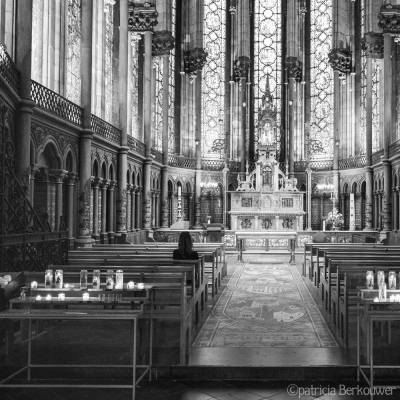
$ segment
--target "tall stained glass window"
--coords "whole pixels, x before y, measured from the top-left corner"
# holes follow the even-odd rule
[[[382,64],[382,59],[373,59],[372,62],[372,151],[374,152],[379,150],[383,147],[381,138],[380,119],[380,89],[380,79]]]
[[[157,151],[162,151],[162,130],[163,108],[163,67],[164,57],[155,57],[153,60],[153,75],[155,78],[154,86],[155,96],[155,100],[153,116],[152,129],[152,144]]]
[[[175,127],[174,123],[175,117],[174,105],[175,99],[175,48],[171,50],[169,60],[170,64],[169,65],[169,116],[168,139],[168,145],[169,153],[174,153],[174,135]],[[176,0],[172,0],[172,34],[175,38],[176,34]]]
[[[318,150],[312,152],[310,155],[312,159],[324,159],[333,157],[333,95],[334,91],[333,86],[333,71],[328,61],[328,55],[331,49],[332,35],[332,0],[311,0],[311,68],[310,72],[311,78],[311,103],[310,130],[310,141],[319,144],[311,147]]]
[[[114,11],[112,3],[107,3],[105,7],[105,62],[104,66],[105,92],[105,96],[106,100],[105,105],[105,120],[109,122],[109,123],[113,123],[112,117],[113,103],[113,72],[114,44],[113,46],[114,38],[114,26],[113,22],[114,16]]]
[[[138,87],[139,79],[139,43],[140,35],[135,33],[131,33],[131,47],[132,51],[131,62],[131,108],[132,128],[131,136],[138,138],[139,136],[139,114],[138,110],[139,98],[139,85]]]
[[[269,104],[270,109],[274,109],[275,120],[275,135],[279,151],[280,146],[281,118],[281,86],[282,82],[281,69],[282,56],[281,33],[282,28],[281,7],[281,0],[256,0],[254,8],[254,53],[256,56],[254,62],[254,120],[256,125],[255,134],[255,147],[257,147],[259,132],[257,126],[259,119],[259,113],[262,108],[262,100],[267,94],[272,100],[273,104]]]
[[[223,143],[224,137],[224,106],[225,64],[225,48],[226,0],[204,0],[204,47],[208,53],[207,62],[203,69],[202,96],[202,158],[224,158],[224,147]]]
[[[367,63],[367,59],[365,50],[362,50],[361,55],[361,86],[360,107],[360,132],[361,152],[365,154],[366,148],[366,81]],[[365,32],[365,18],[364,14],[365,10],[365,0],[361,0],[360,7],[361,33],[361,37],[364,38]]]
[[[73,102],[77,104],[81,104],[81,92],[80,63],[81,54],[80,50],[81,46],[81,0],[68,0],[68,21],[67,44],[67,68],[66,75],[66,97]]]

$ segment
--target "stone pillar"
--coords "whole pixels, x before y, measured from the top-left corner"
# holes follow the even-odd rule
[[[114,243],[114,212],[115,212],[114,205],[114,197],[115,195],[114,190],[117,185],[117,181],[111,181],[109,185],[108,192],[108,211],[107,215],[108,223],[107,221],[108,229],[108,235],[110,242],[110,243]]]
[[[372,214],[373,192],[373,171],[371,167],[372,163],[371,155],[372,153],[372,78],[372,59],[379,59],[383,58],[384,47],[383,44],[383,38],[382,34],[377,34],[373,32],[368,32],[364,37],[362,43],[362,47],[365,52],[367,59],[366,84],[366,135],[365,139],[366,143],[366,165],[365,169],[366,185],[365,219],[365,230],[369,230],[373,228]]]
[[[298,57],[287,57],[285,61],[285,68],[287,69],[288,83],[288,89],[289,87],[288,96],[288,132],[289,136],[287,141],[289,148],[286,152],[288,157],[289,173],[289,178],[294,178],[294,167],[295,133],[295,127],[297,104],[297,94],[296,96],[297,88],[297,82],[301,81],[302,75],[302,65],[301,61],[296,58]]]
[[[399,227],[398,224],[398,188],[396,187],[392,187],[392,191],[393,203],[392,201],[393,209],[393,222],[394,222],[393,226],[393,230],[396,231],[397,231]]]
[[[28,189],[30,170],[30,146],[31,124],[31,118],[35,104],[31,99],[32,55],[32,8],[33,0],[16,0],[16,6],[15,59],[16,65],[20,73],[20,100],[15,121],[16,123],[15,130],[18,134],[18,145],[15,146],[15,172],[18,179],[25,189]]]
[[[100,237],[101,243],[107,243],[107,193],[107,189],[110,183],[108,179],[103,179],[102,183],[101,184],[101,230]]]
[[[130,207],[131,199],[131,192],[130,194],[132,184],[127,184],[126,189],[126,229],[128,233],[131,229],[131,205]]]
[[[163,115],[162,126],[162,142],[163,162],[163,166],[161,170],[161,198],[160,202],[161,210],[161,229],[164,229],[168,228],[168,157],[169,151],[168,147],[169,141],[169,64],[170,51],[174,48],[174,39],[171,32],[167,31],[161,31],[159,32],[155,32],[153,38],[153,56],[161,56],[163,63],[163,100],[162,111]]]
[[[62,197],[63,181],[64,179],[67,175],[68,171],[60,170],[50,170],[50,174],[54,177],[55,187],[56,185],[55,196],[55,219],[54,230],[57,231],[59,230],[60,222],[60,218],[62,215]]]
[[[311,224],[312,210],[311,205],[312,193],[312,184],[311,177],[312,171],[310,167],[307,167],[306,171],[307,173],[307,231],[311,231],[312,229]]]
[[[77,178],[77,174],[76,174],[72,172],[68,173],[68,191],[67,195],[68,201],[67,208],[68,206],[67,226],[68,230],[68,238],[73,240],[74,236],[74,216],[75,218],[74,207],[75,202],[74,199],[74,194],[75,182]]]
[[[201,89],[202,73],[201,71],[207,60],[207,52],[200,46],[184,52],[184,69],[185,73],[189,74],[191,78],[195,78],[194,108],[193,112],[195,113],[195,154],[196,160],[195,183],[195,224],[194,229],[202,229],[200,221],[201,199],[201,158],[202,154],[201,147],[202,149],[201,124]]]
[[[119,46],[118,83],[119,119],[119,124],[121,131],[121,147],[118,154],[118,171],[117,206],[117,233],[126,233],[127,229],[127,201],[126,197],[127,175],[127,156],[129,148],[127,143],[128,123],[128,91],[129,73],[128,68],[129,44],[128,21],[126,17],[128,14],[128,0],[120,0],[119,5],[120,16],[119,27]]]
[[[101,179],[99,178],[94,178],[93,185],[93,225],[92,236],[95,241],[99,241],[99,235],[100,237],[99,230],[99,188],[101,183]]]
[[[152,112],[151,103],[152,75],[152,49],[153,29],[157,24],[157,20],[158,14],[154,6],[149,3],[146,5],[136,5],[132,1],[128,5],[128,24],[131,31],[144,33],[144,56],[143,79],[143,118],[144,140],[146,146],[143,173],[143,193],[142,202],[143,224],[143,229],[150,230],[151,218],[151,200],[150,196],[151,186],[151,167],[152,163],[151,148],[151,116]]]
[[[93,0],[85,0],[82,4],[82,21],[86,22],[82,24],[81,33],[81,105],[83,109],[83,114],[82,129],[80,140],[80,151],[79,158],[80,162],[79,185],[79,204],[78,208],[79,220],[79,237],[74,242],[80,246],[90,246],[94,241],[91,237],[89,221],[90,221],[90,201],[91,179],[91,149],[92,139],[94,132],[91,127],[92,91],[92,36],[93,14]]]
[[[143,188],[139,187],[136,190],[136,230],[141,230],[142,228],[142,218],[141,220],[142,214],[142,207],[140,206],[142,203],[142,198],[141,200]]]
[[[131,202],[130,201],[131,209],[131,214],[130,212],[131,218],[131,230],[132,232],[135,231],[136,210],[135,194],[136,186],[134,185],[131,186],[130,194]]]

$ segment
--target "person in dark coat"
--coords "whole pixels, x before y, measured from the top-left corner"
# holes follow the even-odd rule
[[[197,252],[193,250],[193,243],[192,238],[189,233],[188,231],[183,231],[180,235],[178,245],[178,249],[175,249],[173,253],[173,259],[180,260],[197,260],[200,258],[199,257]]]

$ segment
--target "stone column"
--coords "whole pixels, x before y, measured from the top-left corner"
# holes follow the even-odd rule
[[[83,109],[82,124],[83,129],[80,138],[80,151],[79,158],[80,162],[79,185],[79,204],[78,208],[79,220],[79,237],[74,242],[80,246],[90,246],[95,241],[91,238],[90,227],[90,205],[91,175],[91,149],[92,139],[94,132],[91,127],[92,93],[92,36],[93,14],[93,0],[85,0],[82,4],[82,21],[86,22],[82,24],[81,33],[81,105]]]
[[[93,225],[92,236],[95,241],[99,241],[99,235],[100,237],[99,230],[99,188],[101,183],[101,179],[99,178],[94,178],[93,185]]]
[[[286,150],[286,154],[288,155],[289,175],[290,178],[294,178],[294,164],[295,134],[296,108],[297,110],[297,97],[296,93],[297,89],[297,82],[301,81],[302,75],[302,64],[300,60],[296,57],[287,57],[285,61],[285,67],[287,70],[289,93],[288,91],[288,125],[289,141],[288,139],[289,150]]]
[[[142,198],[141,200],[143,189],[140,187],[139,186],[136,190],[136,230],[141,230],[142,228],[142,217],[141,213],[142,211],[142,207],[140,206],[142,203]]]
[[[29,190],[30,188],[30,202],[32,207],[34,207],[34,203],[35,187],[35,177],[40,168],[40,166],[36,164],[32,164],[31,166],[30,181]]]
[[[100,239],[103,244],[108,242],[107,237],[107,189],[110,183],[108,179],[103,179],[102,183],[101,184],[101,194],[102,192],[101,199],[101,228]]]
[[[117,181],[111,181],[109,185],[108,192],[108,211],[107,216],[108,220],[107,224],[108,226],[108,234],[109,240],[111,244],[114,243],[114,212],[115,212],[114,207],[114,197],[115,195],[114,190],[117,185]]]
[[[365,168],[366,186],[365,220],[365,230],[371,230],[373,227],[372,214],[373,192],[373,171],[371,167],[372,163],[371,153],[372,155],[372,59],[379,59],[383,58],[383,35],[372,32],[365,34],[362,42],[362,46],[365,51],[367,59],[366,84],[366,135],[365,139],[366,143],[366,164]]]
[[[135,196],[135,192],[136,186],[134,185],[131,186],[130,194],[131,202],[130,201],[131,209],[130,215],[131,217],[131,230],[132,232],[135,231],[136,210]]]
[[[143,118],[144,140],[146,146],[143,173],[143,193],[142,202],[143,224],[143,229],[150,230],[151,218],[151,167],[152,163],[151,148],[151,118],[152,114],[151,101],[152,77],[152,49],[153,29],[157,24],[157,20],[158,14],[155,7],[149,3],[145,5],[136,5],[131,1],[128,6],[128,10],[129,14],[128,23],[131,32],[144,32],[144,56],[143,79]]]
[[[169,149],[168,147],[169,141],[169,63],[170,51],[173,49],[175,40],[170,31],[159,31],[154,32],[153,41],[153,56],[158,56],[162,57],[163,79],[163,97],[162,112],[163,116],[162,123],[162,142],[163,162],[163,166],[161,170],[161,198],[160,202],[161,210],[161,229],[164,229],[168,228],[168,159]]]
[[[67,220],[68,236],[69,240],[74,238],[74,216],[75,218],[74,207],[75,202],[74,199],[74,194],[75,182],[77,179],[77,174],[76,174],[72,172],[68,173],[68,191],[67,195],[68,199],[68,213]]]
[[[31,99],[32,55],[32,8],[33,0],[16,0],[15,53],[15,59],[16,65],[20,73],[20,78],[19,82],[20,86],[19,93],[20,99],[15,120],[16,125],[15,130],[18,134],[18,145],[15,146],[15,171],[17,178],[25,189],[28,189],[30,170],[30,146],[31,124],[31,118],[35,104]]]
[[[118,233],[126,233],[127,229],[127,200],[126,196],[127,176],[127,156],[129,148],[127,140],[128,128],[128,90],[129,74],[128,67],[129,45],[128,21],[126,17],[128,14],[128,0],[119,0],[120,19],[119,24],[119,43],[118,86],[119,116],[119,124],[121,131],[121,147],[118,154],[118,171],[117,206],[117,214],[116,212],[117,222],[116,229]]]
[[[311,206],[312,194],[312,183],[311,178],[312,171],[310,167],[307,167],[306,171],[307,173],[307,231],[311,231],[312,229],[311,224],[312,210]]]
[[[55,219],[54,230],[57,231],[59,230],[60,222],[60,218],[62,215],[62,187],[64,178],[67,176],[68,171],[60,170],[50,170],[50,174],[54,177],[54,181],[56,186],[55,195]]]
[[[398,188],[396,187],[392,187],[392,191],[393,203],[392,201],[393,209],[393,222],[394,220],[393,229],[395,231],[397,231],[399,227],[398,226]]]
[[[195,126],[195,143],[196,147],[195,150],[196,160],[195,183],[195,224],[194,229],[202,229],[200,218],[201,208],[201,158],[202,154],[201,149],[202,140],[201,133],[201,87],[202,73],[201,71],[206,62],[208,53],[202,48],[198,47],[184,52],[184,71],[192,77],[195,77],[195,91],[194,96],[195,102],[194,109],[196,121]]]

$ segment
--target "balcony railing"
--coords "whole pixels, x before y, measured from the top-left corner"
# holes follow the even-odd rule
[[[196,163],[194,158],[192,158],[170,154],[169,155],[168,160],[169,166],[183,168],[191,169],[195,169],[196,167]]]
[[[382,149],[372,154],[372,165],[374,165],[380,163],[382,158],[384,154],[384,150]]]
[[[341,170],[346,169],[357,168],[361,168],[365,166],[366,164],[366,157],[365,155],[361,155],[357,157],[352,157],[347,159],[339,160],[339,169]]]
[[[160,163],[161,164],[163,164],[163,154],[159,151],[155,149],[152,148],[151,150],[151,154],[154,156],[154,160]]]
[[[119,145],[121,144],[121,131],[117,128],[103,120],[92,114],[91,119],[91,124],[92,128],[96,134],[106,139]]]
[[[82,116],[83,112],[82,108],[61,96],[55,92],[36,82],[32,80],[31,86],[32,94],[32,99],[36,104],[39,107],[63,119],[71,122],[77,125],[82,126]]]
[[[131,150],[140,154],[145,155],[145,144],[141,142],[137,139],[133,137],[128,135],[127,140],[128,138],[128,146],[130,149]]]
[[[0,74],[18,95],[19,91],[20,73],[17,68],[15,64],[7,52],[5,46],[0,42]]]
[[[391,158],[395,156],[400,154],[400,140],[398,140],[398,141],[394,143],[389,146],[389,158]]]
[[[333,168],[333,160],[312,160],[309,162],[305,160],[301,160],[303,161],[297,161],[293,164],[295,164],[295,172],[302,172],[306,170],[307,166],[309,166],[313,171],[332,170]]]

